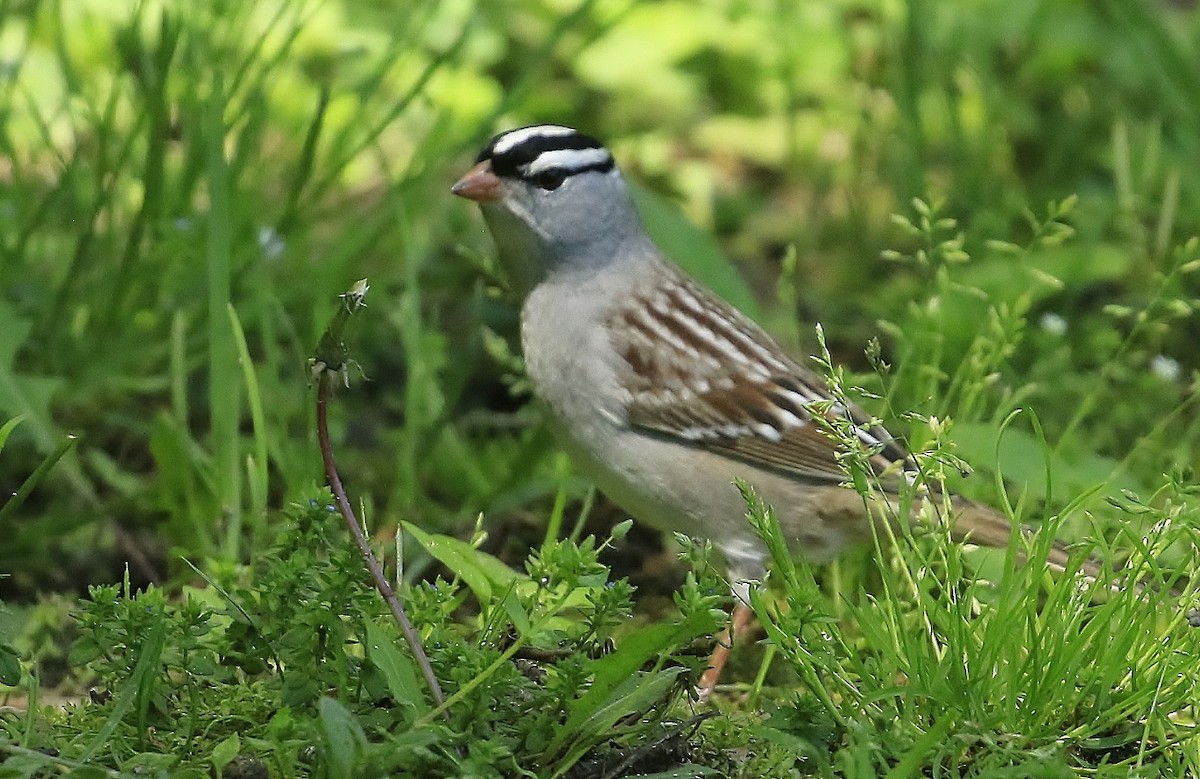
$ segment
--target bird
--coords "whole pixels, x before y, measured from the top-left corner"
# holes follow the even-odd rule
[[[596,138],[564,125],[538,124],[501,132],[486,142],[473,167],[453,184],[451,193],[477,203],[498,250],[499,263],[521,304],[520,334],[527,375],[556,438],[571,460],[604,494],[639,521],[707,540],[724,559],[736,598],[728,632],[735,635],[750,623],[749,586],[764,576],[768,552],[746,518],[746,503],[735,482],[742,479],[774,510],[791,550],[812,562],[826,561],[871,536],[872,511],[859,493],[847,486],[847,476],[838,459],[839,446],[827,431],[831,414],[851,421],[880,479],[894,483],[916,472],[913,457],[898,440],[854,406],[833,403],[823,377],[789,355],[762,327],[683,271],[656,246],[641,222],[626,182],[610,151]],[[990,507],[955,497],[954,538],[988,546],[1007,548],[1013,533],[1009,520]],[[730,643],[722,639],[699,683],[705,698],[718,680]],[[1066,569],[1069,552],[1060,545],[1051,550],[1049,564]]]

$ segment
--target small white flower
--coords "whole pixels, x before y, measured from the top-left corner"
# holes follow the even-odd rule
[[[272,262],[282,256],[286,249],[286,241],[274,228],[267,226],[259,228],[257,235],[259,245],[265,259]]]
[[[1042,315],[1039,321],[1039,325],[1043,331],[1051,335],[1059,337],[1064,336],[1068,328],[1068,323],[1061,315],[1051,312],[1047,312]]]
[[[1178,361],[1170,357],[1161,354],[1153,357],[1150,363],[1150,369],[1157,377],[1166,382],[1175,382],[1180,378],[1181,372],[1181,367]]]

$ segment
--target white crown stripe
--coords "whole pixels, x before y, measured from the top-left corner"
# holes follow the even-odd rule
[[[543,152],[535,159],[523,168],[524,175],[535,175],[549,169],[558,169],[568,173],[611,162],[611,156],[607,150],[602,148],[589,148],[585,149],[556,149]]]
[[[548,124],[528,127],[512,131],[495,141],[492,152],[494,156],[504,154],[534,137],[557,137],[574,134],[577,130],[565,126]]]

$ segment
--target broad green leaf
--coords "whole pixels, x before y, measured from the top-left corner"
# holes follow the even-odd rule
[[[237,756],[241,749],[241,743],[238,734],[234,733],[217,744],[213,749],[210,755],[210,761],[219,774]]]
[[[478,550],[458,539],[447,536],[427,533],[409,522],[403,522],[405,532],[409,533],[434,557],[445,565],[465,582],[482,604],[491,603],[494,590],[508,588],[518,577],[517,573],[494,557]]]
[[[507,615],[519,634],[523,636],[528,635],[532,632],[532,625],[528,614],[516,594],[514,586],[510,586],[501,597],[501,607]]]
[[[718,770],[705,766],[690,764],[672,770],[650,774],[629,775],[627,779],[700,779],[711,776],[722,776]]]
[[[957,270],[955,276],[958,283],[970,288],[978,288],[999,299],[1012,299],[1028,294],[1036,301],[1057,294],[1062,287],[1077,290],[1084,289],[1091,285],[1117,280],[1127,276],[1133,263],[1129,252],[1111,244],[1100,244],[1084,246],[1066,246],[1039,249],[1028,254],[1024,263],[1007,256],[984,257]]]
[[[415,712],[415,716],[421,716],[429,710],[419,672],[412,658],[394,642],[387,632],[374,621],[368,620],[366,624],[366,647],[367,657],[383,675],[392,698],[407,709]]]
[[[356,767],[366,742],[366,738],[360,726],[351,713],[340,703],[332,698],[322,697],[318,706],[322,732],[326,748],[325,753],[328,763],[328,775],[334,779],[350,779],[356,775]]]
[[[1078,290],[1091,284],[1118,280],[1127,277],[1133,264],[1133,255],[1128,249],[1109,243],[1084,244],[1080,243],[1041,249],[1030,255],[1030,265],[1060,280],[1069,288]]]
[[[1047,486],[1045,480],[1047,457],[1055,494],[1064,496],[1079,494],[1099,484],[1108,484],[1107,492],[1114,494],[1123,488],[1138,491],[1140,486],[1114,460],[1089,452],[1069,456],[1049,451],[1032,433],[1011,427],[1005,430],[999,442],[999,457],[997,461],[996,426],[985,423],[956,423],[951,434],[962,457],[969,463],[995,471],[1036,498],[1045,497]]]
[[[21,672],[21,668],[18,655],[15,649],[7,644],[0,644],[0,685],[12,686],[16,686],[20,680]]]
[[[568,719],[548,748],[546,753],[555,754],[578,732],[582,724],[622,695],[616,690],[631,677],[653,656],[704,633],[711,620],[709,614],[697,613],[684,622],[672,624],[666,623],[651,626],[623,638],[615,651],[592,662],[593,683],[589,690],[570,705]]]
[[[677,667],[650,674],[635,673],[628,677],[601,702],[586,719],[568,732],[574,740],[571,749],[562,762],[566,766],[570,766],[597,743],[608,738],[617,722],[625,717],[641,713],[647,710],[673,686],[685,669]]]

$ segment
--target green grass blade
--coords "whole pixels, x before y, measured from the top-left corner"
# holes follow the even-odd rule
[[[227,519],[224,541],[220,548],[226,560],[239,558],[242,526],[241,483],[239,457],[239,383],[237,379],[237,347],[227,311],[231,305],[232,189],[224,147],[226,132],[224,117],[226,103],[223,78],[219,71],[213,73],[210,93],[205,108],[206,166],[209,196],[209,210],[207,223],[208,330],[209,408],[216,494]]]
[[[57,444],[54,450],[45,457],[30,476],[24,480],[20,486],[6,502],[0,508],[0,526],[13,515],[25,501],[40,482],[61,459],[77,445],[77,438],[73,436],[67,436]],[[6,438],[9,431],[0,428],[0,436]],[[21,418],[19,417],[5,424],[5,429]],[[0,437],[0,449],[4,441]]]
[[[227,308],[228,320],[238,354],[238,361],[241,366],[253,430],[254,454],[248,459],[246,466],[250,496],[250,514],[258,524],[265,523],[269,485],[268,452],[268,430],[263,408],[262,397],[253,360],[249,352],[243,328],[235,310],[231,304]]]

